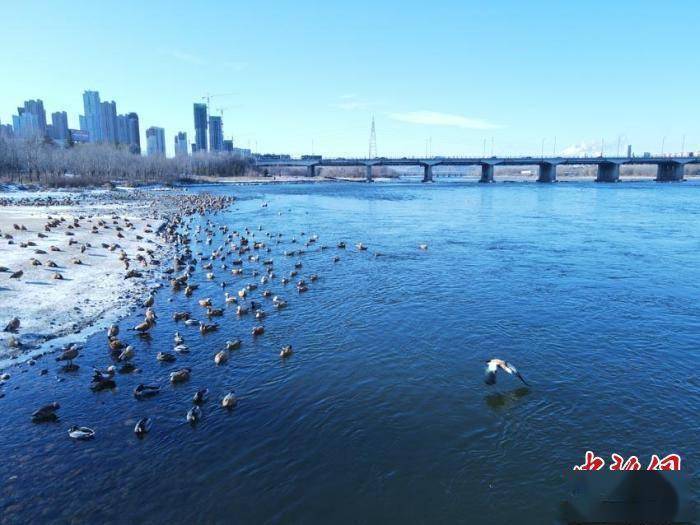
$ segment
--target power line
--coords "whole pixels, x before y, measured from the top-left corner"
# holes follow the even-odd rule
[[[369,145],[368,158],[372,159],[377,157],[376,133],[375,128],[375,123],[374,116],[372,116],[370,136],[369,141]]]

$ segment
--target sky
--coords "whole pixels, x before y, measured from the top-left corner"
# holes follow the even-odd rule
[[[84,89],[99,90],[102,100],[115,100],[119,113],[139,113],[143,146],[147,126],[165,127],[168,154],[173,154],[173,136],[183,130],[193,143],[193,103],[212,93],[211,113],[224,115],[224,137],[260,152],[356,157],[368,155],[371,118],[375,118],[378,156],[446,155],[519,155],[604,153],[612,156],[631,143],[636,153],[700,150],[700,56],[697,37],[700,3],[695,1],[482,1],[457,0],[411,1],[178,1],[13,1],[5,0],[0,8],[0,122],[7,123],[25,99],[42,98],[47,112],[67,110],[70,127],[77,128]]]

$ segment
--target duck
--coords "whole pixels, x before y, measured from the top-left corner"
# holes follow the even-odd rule
[[[59,402],[53,402],[43,406],[33,412],[31,418],[32,422],[38,423],[43,422],[55,421],[58,419],[58,415],[56,413],[60,406]]]
[[[222,407],[229,410],[235,407],[237,403],[237,399],[234,393],[235,392],[228,392],[222,399],[221,403]]]
[[[156,385],[148,385],[140,384],[134,389],[133,394],[136,399],[143,399],[155,396],[160,392],[160,387]]]
[[[424,243],[419,245],[419,249],[424,251],[428,249],[428,245]]]
[[[175,384],[176,383],[181,383],[189,380],[190,376],[191,368],[183,368],[181,369],[170,373],[170,382]]]
[[[199,325],[203,324],[199,321],[195,319],[188,319],[185,321],[185,325],[188,326],[193,326]]]
[[[264,332],[264,327],[262,326],[254,326],[251,332],[253,336],[255,336],[262,335]]]
[[[236,314],[240,316],[248,313],[248,308],[242,305],[238,305],[236,310]]]
[[[79,348],[74,344],[68,348],[64,350],[60,356],[56,357],[56,361],[68,361],[68,366],[72,367],[73,365],[72,361],[79,356]]]
[[[199,325],[200,333],[203,334],[215,331],[218,329],[219,325],[215,323],[211,324],[206,324],[202,322],[201,321]]]
[[[176,353],[189,353],[189,348],[187,345],[183,344],[178,344],[180,345],[176,345],[173,349]]]
[[[277,296],[273,297],[273,304],[276,308],[280,309],[283,308],[287,306],[287,302],[281,298]]]
[[[287,345],[283,346],[280,352],[280,357],[282,358],[286,358],[291,356],[293,352],[292,347],[291,345]]]
[[[80,426],[70,426],[68,433],[70,438],[77,440],[89,440],[93,438],[95,434],[94,430],[88,427]]]
[[[139,419],[134,428],[134,432],[138,437],[142,437],[149,432],[152,424],[151,419],[147,417]]]
[[[158,352],[156,356],[156,359],[161,362],[173,362],[177,359],[176,358],[173,354],[166,352]]]
[[[211,298],[203,298],[205,299],[200,299],[198,302],[199,305],[203,307],[210,307],[212,303],[211,300]]]
[[[107,331],[107,335],[109,339],[111,339],[117,337],[119,333],[119,329],[118,325],[114,324],[112,324],[108,327]]]
[[[201,404],[205,402],[208,398],[209,390],[206,388],[202,389],[196,391],[194,395],[192,401],[195,404]]]
[[[19,329],[20,325],[20,320],[18,317],[14,317],[8,322],[3,331],[6,332],[15,332]]]
[[[152,327],[153,324],[152,321],[146,320],[133,327],[133,330],[142,333],[148,332]]]
[[[175,345],[179,345],[184,343],[184,338],[180,335],[178,331],[176,331],[174,337],[174,341]]]
[[[135,354],[134,349],[131,345],[128,345],[121,353],[118,357],[118,361],[127,361],[131,359]]]
[[[209,307],[207,310],[207,316],[211,318],[212,317],[218,317],[223,316],[224,311],[220,308],[215,308]]]
[[[225,301],[227,304],[230,303],[236,303],[237,301],[237,299],[233,296],[232,296],[227,292],[225,292]]]
[[[215,354],[214,359],[216,365],[220,365],[228,360],[229,355],[227,350],[221,350]]]
[[[226,349],[230,351],[230,350],[234,350],[240,348],[241,344],[241,340],[239,339],[235,339],[237,340],[232,340],[226,341]]]
[[[362,242],[356,244],[356,248],[361,251],[367,250],[367,248]]]
[[[143,305],[145,307],[149,307],[153,306],[155,299],[154,295],[151,294],[144,302]]]
[[[201,419],[202,413],[201,409],[198,405],[194,405],[187,411],[186,418],[187,422],[193,425],[197,423]]]

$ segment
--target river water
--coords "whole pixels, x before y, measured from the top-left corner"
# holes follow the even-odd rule
[[[77,373],[59,373],[52,357],[13,369],[1,400],[0,451],[0,523],[55,522],[402,523],[551,523],[567,494],[564,477],[589,449],[604,457],[638,455],[644,464],[651,454],[681,454],[684,469],[697,479],[699,455],[700,363],[700,185],[643,182],[606,185],[587,183],[481,185],[455,182],[426,185],[405,183],[238,186],[189,189],[237,195],[233,208],[208,218],[238,231],[250,226],[262,240],[264,232],[283,233],[281,245],[270,243],[277,278],[268,287],[290,303],[278,312],[256,290],[251,294],[267,311],[264,336],[252,338],[253,317],[237,318],[231,307],[219,321],[222,329],[206,336],[169,318],[174,310],[188,310],[203,318],[197,299],[211,295],[216,306],[224,306],[220,281],[227,281],[230,293],[255,280],[249,271],[262,265],[245,261],[241,278],[215,266],[216,279],[209,282],[199,268],[193,279],[201,286],[190,299],[166,286],[157,294],[155,308],[160,317],[149,342],[122,331],[135,348],[139,373],[117,376],[118,389],[95,394],[88,389],[92,368],[110,365],[104,333],[88,339]],[[503,357],[520,368],[530,388],[507,376],[489,388],[482,379],[485,359]],[[184,421],[193,391],[204,386],[212,392],[195,429]],[[191,351],[172,364],[157,363],[155,352],[171,349],[174,330],[179,329]],[[35,425],[28,418],[33,409],[54,399],[62,404],[59,423]],[[320,275],[303,295],[278,280],[301,260],[300,276]],[[224,366],[214,366],[213,355],[236,336],[244,342]],[[71,442],[66,431],[73,424],[90,426],[98,432],[91,442]],[[136,402],[131,391],[140,382],[162,385],[160,396]],[[167,374],[182,366],[193,368],[190,382],[172,387]],[[152,416],[154,426],[143,440],[131,431],[138,417]],[[241,401],[230,414],[219,406],[220,397],[233,388]],[[312,233],[319,238],[301,257],[283,257],[282,250],[299,249]],[[200,242],[193,249],[208,254],[223,242],[219,231],[210,247]],[[278,352],[284,344],[293,344],[294,356],[282,361]],[[123,329],[140,321],[142,309],[120,323]],[[335,248],[340,239],[349,243],[346,251]],[[361,240],[368,251],[353,247]]]

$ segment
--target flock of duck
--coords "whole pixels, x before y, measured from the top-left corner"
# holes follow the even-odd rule
[[[213,221],[211,217],[233,203],[233,197],[202,194],[181,199],[177,210],[158,233],[174,248],[173,264],[161,271],[167,278],[173,294],[182,294],[187,302],[192,301],[192,307],[172,313],[173,322],[197,328],[201,338],[221,327],[214,319],[226,315],[253,316],[256,321],[250,332],[253,338],[262,336],[265,331],[263,321],[267,315],[266,306],[278,310],[287,307],[288,301],[272,290],[275,282],[284,286],[294,281],[297,294],[303,294],[319,277],[315,272],[302,277],[301,255],[312,249],[323,252],[329,248],[319,242],[318,236],[300,232],[299,238],[284,239],[281,233],[245,228],[239,231]],[[94,369],[89,387],[94,392],[117,388],[117,374],[127,374],[136,370],[137,345],[123,338],[124,332],[116,323],[106,329],[107,367]],[[159,318],[156,309],[156,293],[153,289],[143,303],[143,320],[127,331],[139,339],[148,339]],[[208,388],[194,390],[190,403],[183,408],[184,421],[196,426],[202,417],[202,408],[211,395]],[[172,334],[172,351],[160,350],[154,358],[161,363],[175,363],[180,356],[188,354],[191,350],[179,329]],[[525,381],[520,373],[511,363],[498,359],[487,361],[485,383],[493,385],[499,370]],[[231,339],[213,352],[213,367],[227,363],[232,352],[242,347],[241,339]],[[30,417],[34,423],[58,421],[59,402],[53,402],[36,409]],[[75,370],[79,367],[74,362],[81,354],[80,346],[72,343],[56,357],[56,361],[66,363],[63,370]],[[133,388],[133,396],[137,401],[155,397],[161,393],[162,385],[157,382],[150,384],[143,382]],[[274,246],[283,256],[296,258],[293,269],[284,275],[277,275],[272,255]],[[192,374],[191,367],[179,367],[168,373],[168,382],[174,385],[188,382]],[[67,433],[72,440],[87,440],[95,437],[95,430],[86,426],[70,426]],[[212,296],[198,296],[199,280],[218,283],[222,291],[218,299]],[[234,390],[218,393],[219,404],[225,410],[232,410],[239,404]],[[143,437],[150,431],[153,421],[150,416],[140,417],[133,429],[136,436]],[[333,262],[340,261],[339,250],[347,249],[347,244],[341,240],[330,257]],[[288,359],[293,353],[293,347],[287,343],[279,351],[280,359]],[[5,329],[11,331],[19,329],[20,319],[13,319]],[[125,278],[130,277],[129,257],[125,255]],[[368,250],[366,245],[359,243],[354,246],[359,251]],[[237,284],[234,294],[224,289]],[[296,248],[281,250],[282,243]],[[427,250],[427,244],[421,244],[418,249]],[[150,254],[152,264],[154,254]]]

